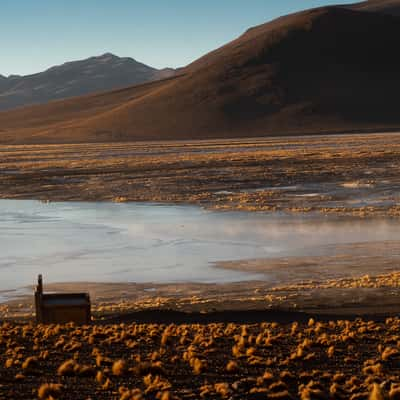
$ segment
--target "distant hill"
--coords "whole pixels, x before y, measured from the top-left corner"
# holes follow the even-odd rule
[[[388,14],[393,15],[400,16],[400,0],[370,0],[355,4],[351,6],[354,10],[374,12],[379,12]]]
[[[0,75],[0,110],[6,110],[21,106],[46,103],[50,101],[88,94],[93,92],[106,91],[164,78],[174,74],[174,70],[170,69],[159,70],[138,62],[131,58],[121,58],[109,53],[94,57],[79,61],[69,62],[62,65],[53,67],[43,72],[27,76],[18,76],[14,75],[7,78]]]
[[[366,12],[337,6],[320,8],[289,15],[250,29],[239,38],[208,54],[181,70],[177,76],[156,82],[148,83],[115,91],[36,106],[0,114],[0,142],[21,143],[188,139],[317,133],[396,129],[400,127],[398,100],[400,91],[400,18],[378,12]]]

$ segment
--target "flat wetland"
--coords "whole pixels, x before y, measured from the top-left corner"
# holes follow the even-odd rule
[[[6,199],[36,199],[48,201],[126,202],[156,202],[167,207],[171,204],[198,205],[204,208],[222,211],[260,212],[260,225],[267,214],[277,219],[275,226],[266,225],[274,231],[282,231],[281,216],[289,219],[294,216],[327,219],[327,223],[320,226],[305,222],[304,228],[293,225],[298,236],[265,234],[265,246],[281,241],[287,248],[307,245],[303,253],[267,255],[254,249],[254,256],[245,253],[231,257],[232,249],[228,249],[226,257],[210,259],[215,268],[256,275],[261,274],[270,278],[245,283],[219,282],[216,296],[212,297],[214,283],[185,278],[179,282],[179,271],[174,272],[175,285],[149,277],[148,284],[140,288],[145,282],[125,283],[124,296],[99,296],[97,304],[112,307],[122,297],[135,300],[132,307],[136,309],[139,300],[149,304],[164,304],[179,308],[181,300],[184,304],[203,304],[204,310],[237,307],[238,303],[261,307],[293,307],[301,309],[353,309],[361,305],[375,309],[377,296],[390,310],[394,307],[398,284],[399,246],[396,224],[400,209],[400,134],[395,133],[365,134],[175,142],[139,142],[103,144],[0,146],[0,197]],[[244,224],[246,217],[238,217],[238,222],[219,232],[210,220],[210,231],[223,240],[238,239],[231,231],[249,229],[258,235],[247,238],[261,248],[263,232],[256,230],[257,220],[247,217],[254,229]],[[96,284],[103,289],[95,293],[107,293],[106,285],[123,284],[110,278],[101,280],[86,276],[79,278],[80,284],[90,281],[91,292]],[[25,302],[18,298],[2,308],[4,316],[12,315],[16,305]],[[184,230],[181,239],[189,237],[198,242],[204,240]],[[345,222],[336,230],[330,227],[336,218]],[[352,237],[348,244],[336,239],[349,233]],[[161,215],[152,220],[152,227],[162,223]],[[85,208],[77,220],[84,227]],[[180,225],[165,227],[176,234]],[[131,276],[123,275],[124,282],[136,281]],[[75,282],[64,275],[58,282]],[[47,264],[46,259],[37,258],[38,265]],[[70,241],[79,236],[69,230]],[[325,235],[326,243],[314,240]],[[110,211],[113,220],[120,217]],[[225,222],[217,218],[219,228]],[[6,247],[10,251],[14,246],[10,242]],[[55,236],[51,234],[46,240],[53,241]],[[132,238],[135,243],[140,239],[140,235]],[[3,267],[11,266],[7,258]],[[96,218],[103,214],[95,209]],[[88,261],[73,255],[80,262]],[[105,238],[95,238],[100,244]],[[329,247],[330,235],[334,246]],[[49,253],[48,259],[58,258]],[[88,251],[86,241],[84,252]],[[71,263],[65,269],[73,268]]]
[[[71,201],[143,201],[194,204],[220,209],[240,210],[339,213],[358,216],[373,215],[398,216],[400,211],[400,157],[400,133],[384,134],[316,136],[302,137],[176,142],[56,145],[0,146],[0,194],[1,198]]]
[[[14,284],[0,289],[0,372],[0,399],[188,399],[361,399],[400,398],[400,322],[398,318],[400,287],[400,233],[397,228],[400,211],[400,133],[382,134],[319,136],[178,142],[11,146],[0,146],[0,197],[7,201],[29,199],[43,200],[51,211],[52,202],[89,202],[82,210],[90,211],[90,202],[116,202],[110,220],[122,222],[121,210],[130,210],[130,202],[151,202],[167,207],[181,205],[201,206],[209,219],[217,212],[224,214],[205,234],[211,243],[220,238],[244,246],[235,235],[249,239],[256,250],[233,255],[231,248],[226,256],[208,260],[208,247],[198,248],[203,263],[212,261],[213,266],[203,270],[216,274],[209,282],[201,278],[169,279],[132,279],[126,266],[107,279],[96,279],[89,275],[68,281],[68,273],[44,287],[52,291],[89,291],[93,302],[93,324],[86,326],[65,325],[37,326],[33,324],[32,298],[24,293],[9,294]],[[82,213],[75,217],[76,226],[104,250],[100,229],[106,227],[114,247],[125,226],[107,226],[106,219],[94,231]],[[0,219],[3,235],[12,227],[15,235],[31,241],[20,229],[35,231],[33,219],[8,220],[10,213]],[[48,237],[56,250],[57,237],[44,230],[48,222],[60,223],[39,212],[36,216],[43,237]],[[6,254],[14,248],[5,241],[0,265],[5,277],[12,263]],[[175,243],[204,241],[184,229]],[[86,253],[78,263],[97,251],[83,241]],[[236,211],[238,224],[221,229]],[[26,255],[25,270],[32,250],[39,252],[38,246],[19,252]],[[68,240],[79,240],[69,219],[69,233]],[[158,214],[152,220],[153,226],[162,226],[163,217]],[[63,254],[66,272],[74,260]],[[228,275],[254,278],[240,280],[220,278]],[[191,224],[200,232],[204,227],[193,219]],[[39,268],[46,259],[37,254],[36,263]],[[128,241],[138,244],[138,236],[123,239]],[[104,216],[99,205],[96,216],[100,219]],[[280,242],[285,243],[284,250],[276,251]],[[112,260],[105,251],[103,261]],[[202,269],[193,261],[192,269]],[[99,276],[105,272],[99,263]],[[149,246],[149,254],[158,250]],[[265,231],[258,229],[265,222]]]

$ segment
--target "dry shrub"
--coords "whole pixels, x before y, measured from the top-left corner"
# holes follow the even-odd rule
[[[159,364],[144,362],[143,362],[132,368],[132,372],[136,375],[138,376],[142,376],[142,377],[150,374],[155,375],[164,376],[166,375],[165,371]]]
[[[237,362],[232,360],[228,362],[226,368],[227,372],[232,373],[233,373],[237,372],[239,368]]]
[[[22,367],[23,370],[30,370],[30,371],[34,369],[38,366],[38,361],[37,357],[32,356],[30,357],[29,357],[23,362]]]
[[[112,367],[112,371],[113,375],[117,376],[121,376],[125,374],[127,371],[127,365],[126,361],[122,360],[115,361]]]
[[[75,374],[75,369],[77,365],[76,361],[71,359],[66,361],[58,367],[57,374],[61,376],[71,376]]]
[[[38,390],[38,395],[39,399],[48,399],[51,395],[51,397],[56,398],[58,397],[62,389],[62,385],[61,384],[47,383],[42,385],[41,385],[39,389]]]

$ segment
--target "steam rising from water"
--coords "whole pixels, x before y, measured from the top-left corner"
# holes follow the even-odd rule
[[[103,203],[56,203],[44,204],[33,201],[0,200],[0,291],[13,289],[34,283],[37,273],[43,273],[47,282],[85,281],[106,282],[227,282],[269,278],[265,275],[256,275],[214,268],[211,263],[220,261],[293,256],[320,255],[335,251],[335,245],[368,242],[400,240],[400,232],[397,221],[388,219],[362,220],[328,217],[292,216],[229,212],[209,212],[196,207],[155,205],[128,203],[123,204]]]

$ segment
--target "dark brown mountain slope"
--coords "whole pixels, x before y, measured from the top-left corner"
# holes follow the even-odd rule
[[[355,10],[363,11],[376,12],[386,13],[387,14],[400,16],[400,0],[370,0],[366,1],[352,5],[351,8]]]
[[[43,72],[26,76],[11,76],[7,78],[0,76],[0,111],[28,105],[46,103],[53,100],[64,99],[91,93],[110,90],[160,79],[173,75],[174,71],[170,69],[159,70],[148,66],[130,58],[121,58],[109,53],[79,61],[68,62],[64,64],[50,68]]]
[[[0,125],[2,141],[29,142],[61,142],[166,139],[183,139],[314,133],[364,129],[386,129],[400,126],[400,114],[398,110],[400,54],[397,50],[400,43],[400,19],[393,16],[355,11],[339,7],[327,7],[290,15],[251,29],[238,39],[196,61],[183,70],[181,76],[153,84],[125,89],[122,96],[120,91],[111,93],[0,114]]]

